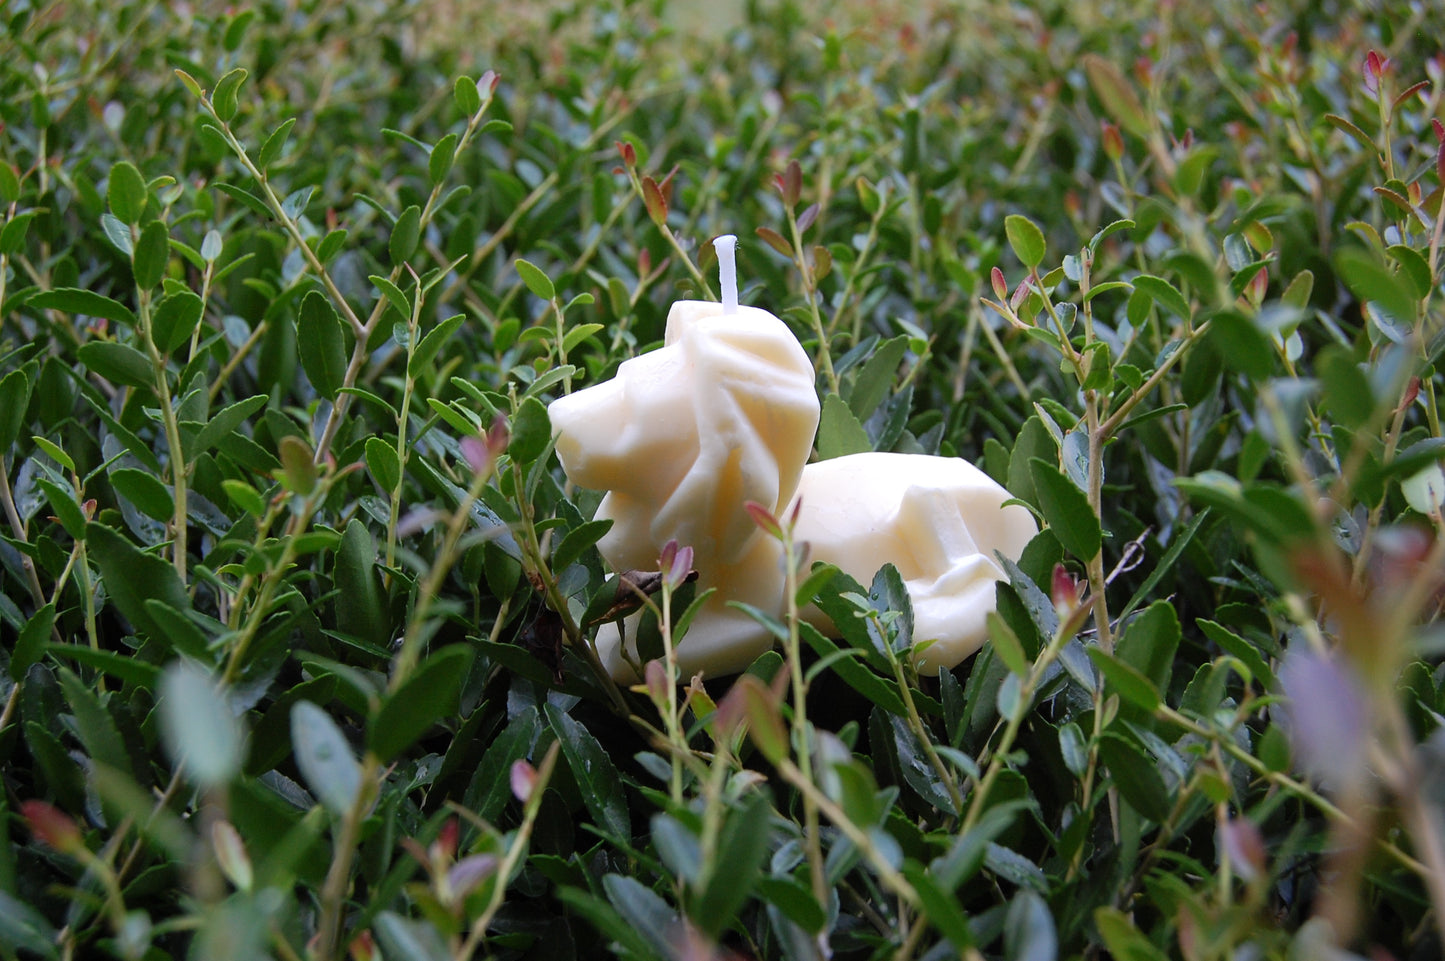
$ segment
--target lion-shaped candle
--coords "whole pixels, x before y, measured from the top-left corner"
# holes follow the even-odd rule
[[[753,500],[782,518],[801,500],[795,537],[809,545],[808,560],[830,562],[866,585],[885,562],[898,567],[915,610],[915,641],[933,641],[915,657],[922,672],[953,666],[983,645],[986,615],[994,609],[994,583],[1003,576],[993,552],[1016,559],[1037,530],[1031,514],[1019,505],[1004,505],[1010,494],[971,464],[958,458],[882,453],[857,454],[808,464],[820,413],[812,363],[788,327],[770,312],[736,304],[733,236],[717,240],[724,303],[677,301],[668,315],[663,348],[624,362],[613,379],[554,401],[549,408],[562,466],[574,484],[607,492],[596,516],[615,522],[597,546],[614,570],[652,569],[668,540],[693,547],[700,591],[717,588],[676,648],[681,673],[713,676],[741,671],[772,644],[771,634],[728,601],[741,601],[781,617],[785,604],[781,545],[757,527],[743,505]],[[634,680],[616,626],[605,625],[596,640],[604,664],[617,680]],[[821,611],[807,609],[802,616],[825,631],[833,628]],[[635,662],[635,633],[628,631],[626,643]]]

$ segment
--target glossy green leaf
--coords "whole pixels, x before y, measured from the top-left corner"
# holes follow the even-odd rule
[[[1005,231],[1012,250],[1025,267],[1032,269],[1037,268],[1043,260],[1046,252],[1046,245],[1043,232],[1035,223],[1026,217],[1018,214],[1010,214],[1005,219]]]
[[[450,719],[456,712],[458,695],[472,659],[472,649],[462,645],[452,645],[442,649],[422,662],[400,687],[386,697],[368,729],[368,737],[371,750],[381,762],[385,763],[396,757],[437,723]]]
[[[1081,560],[1090,561],[1100,550],[1102,536],[1099,521],[1083,492],[1053,464],[1035,457],[1029,463],[1040,510],[1049,526],[1065,549]]]
[[[225,692],[218,687],[217,679],[190,662],[176,661],[166,671],[160,683],[159,698],[162,731],[172,757],[192,783],[204,788],[216,788],[225,785],[240,771],[243,745],[241,724]]]
[[[113,214],[125,225],[132,226],[139,222],[143,214],[148,198],[148,193],[146,183],[140,171],[129,161],[121,161],[111,168],[107,188],[107,201]]]
[[[169,231],[168,226],[163,221],[153,220],[142,229],[135,243],[132,256],[134,279],[138,288],[148,290],[159,284],[165,273],[170,254]]]
[[[311,291],[302,300],[297,319],[297,343],[301,364],[308,378],[319,394],[333,401],[345,380],[347,361],[341,321],[335,309],[325,295],[317,291]]]
[[[581,791],[584,803],[598,828],[610,836],[625,841],[631,837],[630,819],[620,776],[607,752],[592,734],[578,722],[549,703],[545,709],[547,723],[561,745],[562,753]]]
[[[867,452],[873,449],[865,429],[841,397],[835,394],[828,394],[824,400],[816,440],[819,460],[826,460],[851,454]]]
[[[551,279],[539,268],[527,260],[518,258],[515,263],[516,270],[526,286],[536,296],[545,300],[551,300],[557,295]]]
[[[147,387],[154,385],[155,371],[149,359],[137,349],[127,344],[111,341],[91,341],[81,346],[76,352],[78,359],[92,372],[118,386]]]
[[[410,205],[399,215],[390,235],[388,250],[393,264],[399,265],[409,261],[416,251],[420,238],[420,208],[415,205]]]
[[[324,710],[308,701],[299,701],[291,708],[291,730],[296,763],[311,792],[334,817],[342,818],[355,802],[361,789],[361,768],[354,755],[350,744],[332,719]]]
[[[101,523],[92,522],[87,528],[86,541],[90,556],[100,571],[109,600],[137,630],[158,637],[166,634],[151,617],[146,607],[146,600],[155,599],[178,611],[190,610],[191,606],[189,596],[173,565],[153,554],[142,552],[117,532]]]

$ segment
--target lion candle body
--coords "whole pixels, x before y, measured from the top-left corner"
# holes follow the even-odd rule
[[[785,608],[781,545],[757,527],[743,505],[753,500],[782,517],[800,500],[796,537],[810,546],[809,559],[832,563],[865,584],[885,562],[897,565],[915,608],[915,640],[933,640],[917,660],[924,671],[954,665],[981,645],[999,571],[992,551],[1016,558],[1037,528],[1026,508],[1003,505],[1010,495],[976,468],[960,459],[883,453],[858,454],[807,465],[820,413],[812,363],[788,327],[770,312],[737,304],[730,238],[719,238],[724,303],[677,301],[669,312],[663,348],[622,363],[614,379],[556,400],[549,409],[562,465],[574,484],[607,491],[596,516],[614,521],[598,548],[615,571],[654,569],[667,541],[693,547],[700,591],[716,589],[676,649],[681,673],[713,676],[739,671],[772,645],[772,635],[728,601],[740,601],[779,617]],[[626,646],[615,625],[603,625],[595,641],[606,668],[621,681],[635,677],[635,622],[627,625]],[[821,612],[809,609],[802,616],[825,631],[833,627]]]

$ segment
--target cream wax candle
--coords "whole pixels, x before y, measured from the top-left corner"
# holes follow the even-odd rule
[[[915,609],[915,642],[934,640],[917,657],[923,670],[952,667],[983,644],[985,615],[993,609],[993,583],[1002,576],[993,551],[1015,559],[1037,529],[1028,510],[1002,504],[1010,495],[976,468],[961,459],[879,453],[858,454],[808,465],[820,410],[811,361],[786,325],[766,310],[737,305],[732,237],[717,242],[724,303],[684,301],[672,305],[662,348],[625,362],[614,379],[554,401],[549,410],[563,467],[573,483],[607,492],[596,517],[615,522],[598,547],[614,570],[651,569],[669,539],[694,548],[699,590],[717,589],[676,649],[682,673],[712,676],[739,671],[772,645],[771,635],[727,601],[741,601],[781,617],[784,606],[781,546],[755,526],[743,505],[754,500],[782,517],[800,499],[797,538],[810,544],[809,559],[833,563],[865,584],[886,561],[898,566]],[[621,681],[635,678],[615,625],[604,625],[596,642],[606,668]],[[803,612],[821,630],[833,627],[820,611]]]

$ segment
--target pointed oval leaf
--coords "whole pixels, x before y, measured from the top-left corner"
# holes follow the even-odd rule
[[[296,763],[313,795],[336,817],[343,817],[355,802],[361,789],[361,768],[353,754],[351,746],[333,720],[323,709],[308,701],[298,701],[291,709],[292,739]]]
[[[1031,458],[1030,468],[1040,511],[1064,548],[1080,560],[1089,561],[1100,551],[1102,539],[1100,524],[1085,494],[1055,466],[1039,458]]]
[[[241,726],[226,694],[206,671],[188,661],[176,661],[167,669],[160,682],[160,702],[162,731],[172,757],[192,782],[203,788],[215,788],[226,785],[240,771],[243,741]]]
[[[593,735],[574,719],[549,703],[544,707],[548,723],[561,745],[562,751],[581,792],[583,800],[597,827],[610,837],[624,841],[631,837],[629,814],[621,778],[609,755]]]

